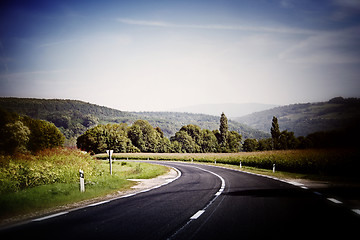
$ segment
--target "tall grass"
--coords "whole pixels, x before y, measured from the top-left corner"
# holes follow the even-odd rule
[[[14,216],[67,204],[105,195],[130,188],[136,183],[126,180],[129,178],[152,178],[167,172],[168,168],[163,166],[141,163],[113,162],[113,174],[109,175],[109,163],[97,160],[88,155],[76,150],[58,148],[60,149],[47,150],[35,155],[0,156],[0,222],[5,219]],[[84,169],[85,177],[85,193],[79,192],[79,169]]]
[[[79,169],[85,170],[90,176],[96,174],[97,163],[88,155],[84,154],[79,151],[63,148],[55,148],[57,149],[46,150],[41,152],[36,155],[26,154],[19,154],[12,156],[8,156],[0,155],[0,193],[11,192],[15,192],[23,189],[46,184],[75,182],[78,178],[79,174]]]

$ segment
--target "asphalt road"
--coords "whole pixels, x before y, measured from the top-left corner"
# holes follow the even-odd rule
[[[360,225],[360,216],[347,209],[316,194],[310,190],[303,189],[284,182],[227,169],[201,165],[178,163],[162,163],[177,168],[182,174],[180,178],[167,185],[154,189],[150,191],[73,211],[61,213],[57,216],[30,221],[20,225],[1,230],[0,239],[21,239],[25,238],[44,239],[261,239],[265,237],[280,239],[313,239],[317,238],[326,239],[357,239]]]

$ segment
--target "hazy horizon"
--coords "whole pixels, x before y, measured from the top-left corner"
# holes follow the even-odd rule
[[[84,101],[125,111],[164,111],[198,104],[259,103],[278,105],[326,101],[335,97],[360,97],[360,2],[355,0],[303,1],[290,0],[250,1],[219,0],[149,1],[86,1],[56,0],[52,1],[37,0],[33,1],[3,1],[0,5],[0,96],[56,99],[71,99]]]

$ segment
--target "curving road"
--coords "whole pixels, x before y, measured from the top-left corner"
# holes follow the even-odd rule
[[[201,165],[169,162],[159,162],[161,164],[177,168],[181,173],[181,177],[167,185],[149,191],[72,211],[50,216],[9,228],[0,231],[0,238],[20,239],[24,237],[38,239],[236,239],[258,239],[266,237],[281,239],[319,238],[344,239],[350,239],[357,235],[360,224],[360,217],[354,213],[312,192],[281,181],[222,168]]]

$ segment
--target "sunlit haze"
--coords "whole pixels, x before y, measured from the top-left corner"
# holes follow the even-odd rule
[[[205,1],[191,0],[173,1],[169,0],[149,1],[72,1],[36,1],[2,1],[0,7],[0,96],[72,99],[77,99],[122,110],[145,111],[169,110],[190,105],[210,103],[238,103],[255,102],[281,105],[294,103],[324,101],[337,96],[350,97],[360,97],[360,0],[346,0],[311,1],[305,0],[254,0],[243,1],[217,0]]]

